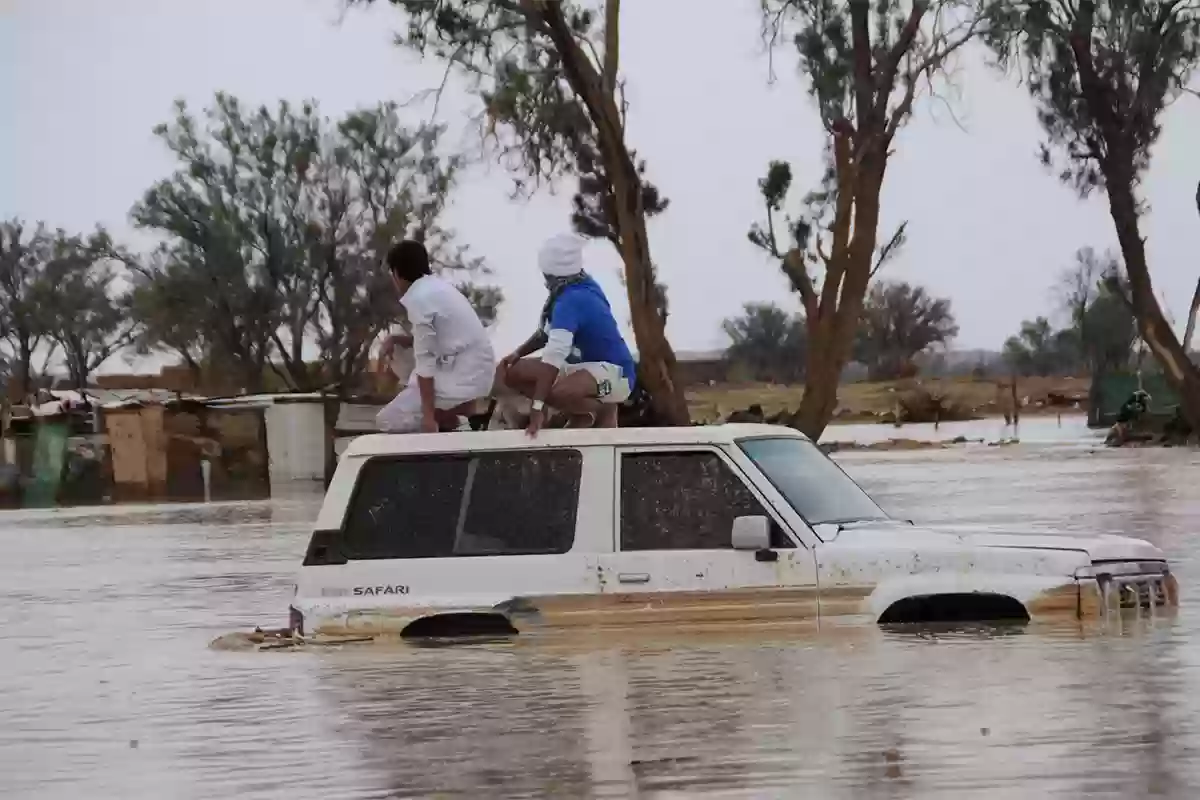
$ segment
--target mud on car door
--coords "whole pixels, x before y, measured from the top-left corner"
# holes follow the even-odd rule
[[[616,534],[615,553],[600,556],[602,589],[616,624],[669,623],[721,623],[784,619],[817,621],[817,588],[815,567],[810,551],[794,542],[745,476],[719,449],[708,447],[683,448],[624,448],[617,451]],[[732,535],[736,518],[765,517],[770,531],[769,546],[764,553],[734,549]]]

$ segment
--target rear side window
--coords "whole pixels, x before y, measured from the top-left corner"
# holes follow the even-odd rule
[[[582,461],[579,451],[546,450],[542,451],[371,459],[362,467],[342,533],[341,549],[348,559],[438,558],[464,556],[549,554],[569,552],[573,543]]]
[[[700,451],[669,453],[631,453],[621,456],[621,550],[730,549],[733,520],[739,516],[771,516],[739,476],[716,453]],[[781,548],[795,546],[773,521],[771,546]]]

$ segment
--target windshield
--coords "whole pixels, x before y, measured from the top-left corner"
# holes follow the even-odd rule
[[[739,441],[741,448],[809,525],[888,519],[886,515],[862,489],[812,442],[797,438],[764,438]]]

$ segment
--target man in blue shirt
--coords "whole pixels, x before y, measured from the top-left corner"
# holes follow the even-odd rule
[[[571,427],[616,427],[618,406],[630,397],[636,382],[636,366],[601,287],[583,270],[582,255],[584,240],[576,234],[555,235],[542,246],[538,259],[549,292],[538,331],[515,351],[502,360],[497,371],[497,381],[533,401],[527,431],[534,437],[544,424],[546,404],[569,414]],[[541,348],[541,358],[526,357]]]

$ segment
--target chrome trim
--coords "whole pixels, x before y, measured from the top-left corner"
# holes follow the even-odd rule
[[[1167,583],[1168,575],[1140,575],[1114,576],[1102,575],[1097,578],[1101,592],[1103,612],[1104,616],[1134,609],[1140,615],[1144,609],[1151,617],[1157,616],[1157,609],[1170,605],[1170,595]]]
[[[1153,577],[1158,578],[1169,574],[1169,569],[1166,561],[1129,561],[1125,562],[1099,562],[1078,568],[1074,574],[1075,579],[1092,578],[1135,576]]]

